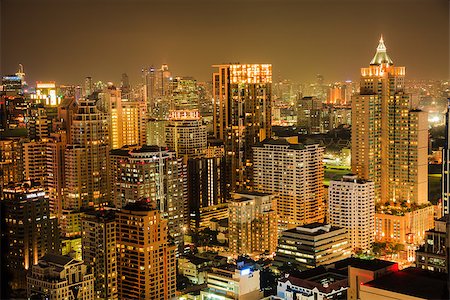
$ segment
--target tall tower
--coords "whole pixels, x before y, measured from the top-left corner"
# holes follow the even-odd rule
[[[442,160],[443,158],[442,165],[442,199],[443,215],[447,215],[450,214],[450,148],[449,144],[450,140],[450,98],[448,100],[448,109],[446,115],[446,135],[445,146],[442,151]]]
[[[253,163],[252,157],[253,153],[252,146],[271,136],[272,82],[272,64],[226,64],[224,65],[214,65],[218,69],[213,74],[213,105],[214,131],[215,137],[224,141],[227,183],[227,190],[241,190],[251,187]]]
[[[160,217],[159,211],[154,209],[146,201],[140,201],[128,204],[116,214],[117,229],[118,289],[119,299],[160,299],[167,300],[175,298],[176,282],[176,269],[175,246],[168,241],[168,221]]]
[[[108,175],[109,157],[108,133],[107,122],[103,112],[98,109],[96,105],[97,101],[94,96],[78,99],[77,109],[73,116],[71,127],[71,144],[66,145],[65,158],[66,186],[64,194],[62,225],[63,231],[68,237],[81,234],[81,210],[89,207],[93,207],[97,208],[109,201],[109,179]]]
[[[375,55],[370,63],[370,67],[361,69],[360,93],[352,98],[352,172],[357,174],[360,178],[373,181],[375,185],[375,200],[384,203],[388,201],[421,204],[427,203],[428,180],[427,175],[427,150],[428,140],[427,117],[426,113],[412,108],[410,95],[405,93],[404,87],[405,67],[395,67],[387,53],[383,38],[381,38]]]
[[[181,247],[183,240],[182,230],[186,222],[187,201],[186,168],[182,162],[182,158],[177,158],[175,153],[156,146],[145,146],[141,148],[126,148],[116,149],[111,151],[111,182],[112,200],[117,208],[123,207],[129,203],[134,203],[142,199],[147,199],[159,209],[163,217],[168,219],[169,233],[177,245]]]

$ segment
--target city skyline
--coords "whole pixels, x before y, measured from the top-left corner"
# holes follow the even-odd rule
[[[140,83],[140,72],[143,67],[156,66],[167,63],[176,75],[193,76],[202,82],[211,80],[211,65],[231,62],[250,63],[271,63],[274,67],[274,80],[313,81],[316,74],[322,74],[327,81],[358,80],[358,68],[367,62],[364,53],[373,52],[380,35],[384,37],[393,59],[399,64],[408,66],[408,77],[412,79],[448,79],[448,2],[440,0],[389,1],[389,10],[383,9],[385,1],[283,1],[279,2],[251,0],[239,2],[205,1],[195,1],[187,3],[176,1],[127,1],[126,5],[116,1],[86,1],[66,1],[62,4],[51,0],[35,2],[27,0],[12,1],[6,0],[1,3],[1,22],[2,42],[0,71],[2,75],[15,73],[18,63],[24,64],[30,85],[37,80],[54,80],[61,84],[80,83],[85,76],[91,76],[95,79],[118,83],[123,72],[127,72],[133,84]],[[234,41],[233,46],[224,47],[224,43],[230,36]],[[33,47],[33,51],[23,44],[20,40]],[[37,15],[40,22],[31,22]]]

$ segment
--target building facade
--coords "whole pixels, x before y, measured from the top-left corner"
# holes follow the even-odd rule
[[[253,192],[232,193],[232,199],[228,202],[229,214],[229,246],[231,253],[237,256],[244,254],[252,255],[253,254],[260,254],[267,251],[270,254],[275,252],[277,243],[277,230],[276,209],[275,198],[273,195]]]
[[[176,284],[176,246],[169,243],[168,236],[168,220],[162,219],[158,210],[154,209],[145,201],[141,201],[134,203],[129,203],[116,214],[117,230],[117,239],[118,293],[119,299],[141,299],[145,300],[160,299],[166,300],[175,298]]]
[[[26,275],[33,265],[37,263],[39,258],[48,253],[59,253],[60,249],[60,244],[58,222],[56,218],[50,216],[49,202],[42,187],[29,181],[18,183],[12,183],[3,189],[3,195],[1,203],[2,216],[1,217],[2,229],[5,248],[2,249],[2,260],[5,265],[11,288],[14,289],[22,289],[26,288]]]
[[[178,158],[175,153],[156,146],[143,146],[145,147],[126,148],[116,149],[111,151],[111,181],[112,199],[116,207],[120,208],[142,199],[147,199],[153,203],[160,211],[163,217],[168,219],[169,229],[169,234],[175,241],[177,245],[181,245],[183,241],[183,227],[186,225],[187,199],[186,169],[182,162],[182,159]]]
[[[230,192],[252,186],[253,164],[253,145],[271,136],[272,106],[272,64],[229,64],[214,66],[217,70],[213,74],[213,111],[214,133],[215,137],[224,141],[226,166],[227,188]]]
[[[374,183],[369,181],[358,179],[357,175],[344,175],[340,181],[331,180],[328,190],[328,222],[332,225],[348,229],[349,241],[353,250],[360,250],[364,251],[370,249],[374,241],[375,227],[374,229],[375,211]]]
[[[368,68],[361,68],[361,74],[360,93],[354,96],[352,100],[352,172],[357,174],[360,178],[373,181],[375,185],[375,197],[377,202],[395,201],[422,204],[427,203],[428,188],[427,165],[428,129],[426,113],[412,107],[411,95],[405,93],[405,67],[395,67],[388,55],[382,38],[376,50],[377,51]]]
[[[38,263],[32,266],[31,274],[28,276],[27,283],[28,299],[40,299],[59,300],[68,299],[91,300],[97,299],[94,293],[94,276],[87,266],[82,261],[78,261],[72,258],[67,256],[47,254],[39,259]]]
[[[118,299],[118,289],[117,282],[118,278],[116,240],[116,229],[115,210],[107,209],[108,210],[90,211],[85,213],[82,219],[82,256],[84,263],[92,268],[95,280],[94,285],[95,297],[101,299]]]
[[[322,222],[325,214],[323,180],[324,176],[323,163],[323,156],[324,148],[318,145],[291,144],[283,139],[276,140],[268,139],[253,147],[254,190],[277,195],[277,211],[280,229],[286,229],[314,222]]]
[[[351,253],[351,249],[348,237],[347,230],[343,228],[321,223],[313,223],[287,230],[282,232],[279,240],[274,264],[281,265],[295,266],[301,270],[305,270],[332,263],[349,257]]]

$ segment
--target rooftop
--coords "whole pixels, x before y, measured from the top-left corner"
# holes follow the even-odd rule
[[[386,51],[386,47],[384,43],[383,37],[381,36],[378,47],[377,46],[377,51],[375,55],[370,63],[370,65],[380,65],[384,63],[386,63],[390,65],[393,65],[393,62],[388,55]]]
[[[447,274],[427,271],[417,268],[409,268],[380,277],[363,285],[411,296],[426,299],[449,299],[447,288]]]
[[[334,231],[342,229],[341,227],[333,226],[328,224],[315,222],[315,223],[306,224],[301,226],[284,231],[285,232],[296,233],[300,233],[312,236],[315,236]]]
[[[362,259],[354,257],[350,257],[339,261],[335,263],[334,264],[334,268],[339,269],[346,269],[350,266],[356,268],[372,271],[375,271],[393,266],[398,264],[394,262],[377,259],[367,260],[369,259]]]

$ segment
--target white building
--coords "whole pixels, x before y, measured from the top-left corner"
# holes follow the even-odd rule
[[[356,175],[349,174],[344,176],[340,181],[331,181],[328,191],[328,208],[329,224],[336,226],[347,228],[350,242],[353,250],[365,250],[370,249],[371,245],[374,241],[375,223],[375,205],[374,182],[359,179]]]
[[[254,270],[252,266],[249,266],[239,262],[238,265],[226,265],[220,268],[212,268],[207,274],[207,288],[201,291],[201,300],[217,300],[219,299],[224,300],[232,299],[235,300],[258,300],[263,298],[263,293],[260,289],[260,270]]]
[[[274,139],[267,139],[253,148],[253,167],[254,187],[255,191],[273,194],[277,195],[277,211],[281,230],[289,229],[306,224],[316,222],[323,222],[325,212],[324,199],[323,179],[324,175],[323,164],[323,156],[324,148],[316,144],[312,145],[300,144],[292,144],[284,139],[272,140]]]
[[[94,294],[94,275],[89,271],[87,266],[82,261],[78,261],[70,257],[66,256],[47,254],[40,259],[37,264],[32,267],[32,271],[27,280],[27,288],[28,298],[35,297],[39,297],[50,300],[91,300],[95,299]]]

